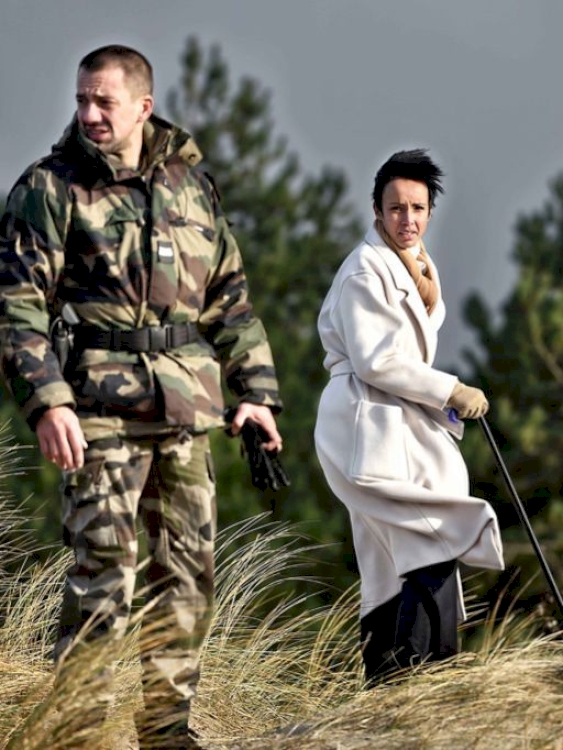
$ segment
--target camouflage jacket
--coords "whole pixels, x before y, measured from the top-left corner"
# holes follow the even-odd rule
[[[103,418],[117,430],[146,432],[180,425],[201,432],[222,423],[221,368],[228,386],[238,400],[264,404],[277,410],[280,404],[271,353],[262,323],[253,315],[239,248],[220,209],[217,195],[210,180],[195,167],[202,157],[190,135],[154,116],[145,126],[142,163],[139,171],[126,169],[113,157],[103,155],[72,123],[50,155],[31,166],[13,187],[0,226],[0,367],[7,385],[32,427],[46,408],[66,404],[75,408],[81,419]],[[195,322],[202,340],[165,352],[154,354],[86,348],[70,360],[63,376],[50,342],[50,324],[65,302],[69,302],[82,323],[106,330]]]

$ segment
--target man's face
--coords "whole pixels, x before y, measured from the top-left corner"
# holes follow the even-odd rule
[[[152,111],[153,100],[151,96],[138,93],[133,86],[129,84],[121,67],[109,66],[95,72],[79,69],[77,81],[77,115],[79,126],[86,137],[95,143],[103,153],[119,155],[125,163],[132,164],[138,161],[142,139],[143,124]]]

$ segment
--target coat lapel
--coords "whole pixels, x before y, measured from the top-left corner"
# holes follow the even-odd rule
[[[409,308],[418,327],[424,343],[424,360],[429,363],[433,361],[437,346],[436,329],[431,323],[423,302],[411,276],[397,254],[383,242],[376,230],[372,226],[366,236],[366,241],[378,254],[388,269],[394,285],[397,289],[405,292],[405,302]]]

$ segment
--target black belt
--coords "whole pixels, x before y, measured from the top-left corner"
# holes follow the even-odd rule
[[[115,329],[104,331],[92,326],[83,325],[74,327],[74,346],[79,349],[104,349],[116,351],[123,350],[134,352],[158,352],[171,350],[192,343],[203,340],[195,323],[186,323],[184,324],[170,324],[162,326],[151,326],[130,330],[119,330]]]

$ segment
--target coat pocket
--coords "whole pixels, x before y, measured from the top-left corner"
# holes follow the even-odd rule
[[[351,475],[353,479],[362,480],[379,479],[408,480],[408,464],[405,443],[403,410],[398,406],[377,404],[361,399],[357,404],[355,417],[354,434],[351,462]]]

